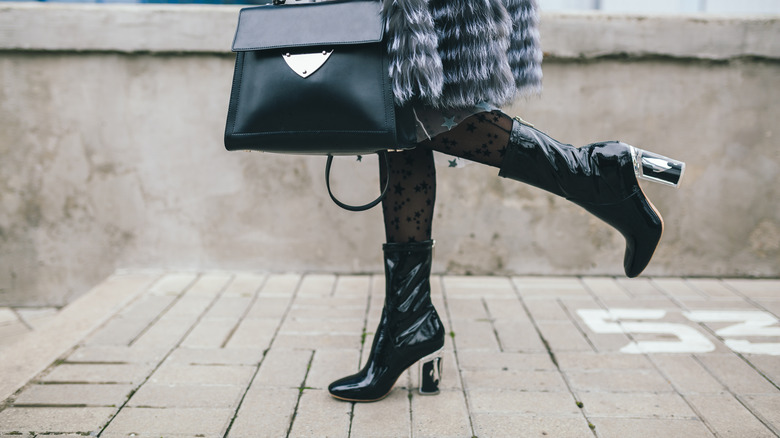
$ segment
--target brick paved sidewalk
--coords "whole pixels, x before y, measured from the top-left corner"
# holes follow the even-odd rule
[[[356,405],[331,399],[325,390],[329,381],[356,370],[367,354],[382,307],[383,281],[382,276],[260,275],[239,272],[193,273],[124,272],[116,274],[58,314],[56,318],[0,352],[0,436],[203,437],[370,437],[536,437],[780,437],[780,281],[767,280],[480,277],[433,277],[434,301],[449,331],[440,395],[420,396],[413,390],[417,370],[405,373],[385,401]]]

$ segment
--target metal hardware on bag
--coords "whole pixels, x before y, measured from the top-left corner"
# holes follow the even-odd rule
[[[327,51],[323,50],[322,52],[296,54],[284,53],[283,58],[289,67],[297,74],[303,78],[306,78],[318,70],[329,58],[332,54],[334,50]]]
[[[520,117],[519,116],[515,116],[514,119],[515,120],[520,123],[527,126],[532,127],[534,127],[534,125],[526,121]]]

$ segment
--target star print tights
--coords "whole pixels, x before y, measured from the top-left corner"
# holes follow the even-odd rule
[[[442,133],[430,139],[419,143],[415,149],[399,152],[391,152],[386,155],[389,172],[389,185],[386,196],[382,203],[387,242],[413,242],[431,239],[436,187],[436,175],[432,151],[436,151],[499,168],[508,143],[512,125],[512,118],[499,111],[477,113],[464,120],[450,130]],[[380,163],[381,181],[386,179],[384,163]]]

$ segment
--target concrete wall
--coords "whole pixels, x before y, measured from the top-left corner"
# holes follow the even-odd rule
[[[351,214],[331,204],[324,187],[324,158],[224,152],[222,136],[233,63],[229,48],[238,9],[234,7],[1,3],[0,8],[0,304],[64,304],[117,268],[249,269],[267,271],[378,272],[381,268],[382,219],[380,210]],[[780,131],[780,20],[776,18],[639,17],[589,14],[546,14],[541,25],[546,56],[543,96],[518,102],[506,111],[518,114],[562,140],[576,144],[616,138],[687,161],[689,168],[681,190],[646,185],[646,190],[665,217],[667,230],[647,275],[780,276]],[[434,236],[437,240],[435,271],[452,273],[573,275],[622,274],[622,236],[573,205],[521,184],[496,178],[497,170],[473,164],[463,169],[439,168],[439,187]],[[335,190],[353,202],[371,196],[378,184],[375,159],[359,164],[344,158],[337,160]]]

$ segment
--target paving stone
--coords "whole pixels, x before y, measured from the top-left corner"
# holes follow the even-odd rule
[[[646,278],[635,278],[631,279],[625,278],[616,278],[617,283],[626,290],[628,295],[634,299],[642,298],[643,299],[664,299],[666,298],[658,287],[656,287],[652,279]]]
[[[538,299],[552,299],[584,297],[590,297],[590,294],[583,284],[576,278],[562,277],[513,277],[512,281],[522,297],[525,299],[537,298]]]
[[[259,364],[263,357],[263,349],[247,348],[209,348],[205,349],[201,348],[186,348],[180,347],[173,351],[166,361],[167,363],[183,365],[248,365],[255,366]]]
[[[505,298],[485,298],[484,301],[487,305],[490,316],[495,319],[507,319],[522,322],[531,322],[522,303],[517,297],[512,296]]]
[[[20,321],[11,322],[0,325],[0,347],[12,344],[26,334],[31,332],[30,328]]]
[[[220,301],[226,300],[225,303],[235,303],[229,299],[233,298],[251,298],[255,296],[266,281],[267,276],[263,274],[245,273],[237,273],[224,291],[221,296]],[[247,309],[244,306],[244,311]],[[242,301],[241,299],[237,301]]]
[[[0,326],[13,323],[19,322],[19,319],[12,309],[7,307],[0,307]]]
[[[500,369],[505,368],[519,370],[555,370],[556,368],[548,353],[523,353],[503,352],[472,350],[458,351],[459,363],[462,369],[475,371],[483,369]]]
[[[372,275],[339,275],[333,293],[333,297],[350,297],[354,296],[363,297],[367,296],[372,280]]]
[[[774,437],[776,436],[736,399],[730,394],[709,394],[705,395],[686,395],[687,399],[694,407],[704,420],[719,436],[730,437],[737,437],[742,436],[755,438]]]
[[[512,285],[508,279],[504,277],[462,276],[443,276],[441,282],[443,294],[449,299],[460,298],[484,299],[493,298],[516,298],[516,294]]]
[[[670,296],[678,300],[684,300],[697,302],[700,301],[707,300],[709,297],[699,290],[692,284],[685,279],[681,278],[652,278],[652,283],[666,295]]]
[[[371,438],[393,438],[411,436],[410,402],[408,392],[397,390],[392,392],[380,402],[374,403],[355,403],[351,427],[351,436]]]
[[[159,363],[169,350],[161,348],[140,348],[136,346],[131,347],[125,346],[107,346],[96,345],[92,346],[80,346],[66,357],[68,362],[100,362],[105,363],[109,362],[142,364],[143,363]]]
[[[213,272],[215,273],[205,273],[201,274],[195,283],[186,291],[184,296],[185,298],[202,297],[209,299],[213,298],[219,295],[230,283],[232,281],[233,275],[229,273]]]
[[[261,350],[267,348],[270,344],[275,334],[280,323],[279,319],[264,318],[260,319],[256,318],[246,318],[239,323],[225,345],[227,348],[251,348]]]
[[[189,320],[193,323],[197,320],[200,315],[204,313],[214,300],[214,297],[209,296],[205,295],[186,295],[173,304],[160,318],[160,322],[174,319]]]
[[[227,296],[223,294],[212,305],[204,315],[204,319],[217,318],[225,318],[237,321],[245,315],[253,303],[253,296]]]
[[[608,438],[647,438],[670,437],[701,438],[709,438],[713,436],[702,422],[697,420],[644,419],[628,418],[591,418],[591,422],[595,424],[599,437]]]
[[[593,347],[589,344],[577,327],[573,325],[570,321],[563,322],[549,321],[540,321],[536,323],[542,335],[547,342],[549,346],[554,352],[565,351],[577,351],[586,352],[593,351]]]
[[[596,296],[603,300],[620,300],[629,299],[630,297],[624,288],[612,277],[584,277],[581,280],[584,285]]]
[[[452,297],[447,300],[447,308],[450,316],[455,319],[489,320],[489,318],[482,300],[477,298],[464,298]]]
[[[546,352],[547,350],[540,338],[536,329],[529,320],[521,320],[517,321],[509,319],[496,319],[493,324],[500,340],[503,352]],[[487,343],[483,342],[482,348],[493,348],[492,342]],[[462,348],[459,341],[458,346],[459,350]]]
[[[209,437],[222,436],[233,416],[233,409],[192,408],[132,408],[128,407],[121,410],[101,435],[122,435],[129,436],[134,433],[153,434],[157,436],[194,435]]]
[[[14,405],[66,405],[111,406],[121,406],[134,389],[134,385],[126,384],[33,384],[26,387],[14,401]]]
[[[274,347],[269,351],[264,359],[254,380],[251,386],[271,386],[293,388],[299,388],[303,382],[307,372],[312,355],[312,350],[286,349]]]
[[[143,381],[154,368],[154,364],[71,364],[65,363],[55,367],[47,374],[42,377],[40,381],[49,383],[53,382],[90,383],[137,383]]]
[[[140,297],[129,305],[117,313],[117,318],[122,319],[134,320],[135,319],[150,322],[159,316],[177,299],[177,295],[159,295],[147,294]]]
[[[589,428],[586,420],[582,417],[576,418],[544,416],[532,416],[489,413],[479,413],[473,415],[475,436],[495,438],[539,437],[593,438],[593,433]]]
[[[289,296],[276,297],[278,296],[260,296],[257,299],[247,312],[245,317],[248,318],[274,319],[278,321],[283,317],[289,306],[292,298]]]
[[[87,338],[84,344],[89,346],[100,345],[127,346],[141,334],[153,321],[152,316],[143,319],[139,318],[129,318],[115,317],[102,326],[93,334]]]
[[[364,322],[363,318],[352,318],[338,319],[330,317],[326,319],[322,318],[306,318],[300,319],[287,317],[280,328],[279,334],[281,335],[330,336],[337,336],[341,335],[348,336],[360,336],[362,333]]]
[[[254,373],[254,367],[248,366],[222,365],[181,365],[165,361],[149,378],[149,383],[163,385],[186,384],[219,385],[233,385],[246,386]]]
[[[713,299],[725,298],[732,299],[743,299],[739,296],[720,279],[698,279],[690,278],[684,280],[685,282],[708,298]]]
[[[524,391],[568,391],[567,387],[560,374],[556,371],[531,371],[507,369],[495,370],[486,369],[475,371],[464,370],[460,373],[463,377],[465,386],[467,390],[486,389],[500,389]]]
[[[595,392],[580,392],[579,396],[586,412],[589,417],[603,417],[610,416],[615,417],[687,419],[693,419],[698,418],[681,396],[673,393],[617,393]]]
[[[104,426],[115,412],[116,408],[100,407],[74,408],[61,408],[57,407],[43,408],[19,408],[11,407],[0,412],[0,431],[5,433],[18,432],[25,434],[37,432],[44,433],[48,432],[61,433],[81,432],[86,433],[97,431]]]
[[[197,324],[180,345],[184,347],[205,348],[217,348],[221,347],[231,334],[235,328],[237,320],[233,318],[203,318]]]
[[[643,369],[648,370],[653,370],[653,364],[643,355],[632,355],[617,353],[567,352],[556,353],[556,358],[561,369],[568,371],[581,370],[612,370],[614,369],[635,370]]]
[[[746,355],[749,362],[756,367],[777,386],[780,386],[780,360],[777,356],[759,355]]]
[[[223,408],[228,409],[235,408],[245,392],[245,386],[231,385],[189,384],[179,384],[161,385],[152,383],[143,385],[130,399],[127,406],[134,407],[173,408]]]
[[[310,274],[305,276],[304,276],[298,289],[297,296],[298,298],[311,297],[328,297],[332,296],[337,277],[335,275],[325,274]]]
[[[683,394],[696,393],[717,393],[725,391],[725,387],[721,384],[690,355],[653,355],[652,359],[672,383],[679,392]]]
[[[780,394],[769,394],[767,395],[749,395],[741,397],[765,420],[773,426],[776,433],[780,428]]]
[[[168,273],[161,278],[149,287],[149,294],[156,295],[178,295],[194,284],[198,277],[196,273]]]
[[[333,399],[325,390],[304,390],[300,399],[297,412],[288,437],[310,437],[314,436],[331,437],[337,437],[348,436],[350,423],[351,404]]]
[[[738,357],[732,354],[696,354],[697,358],[711,374],[733,391],[738,394],[777,394],[779,390],[763,377],[755,370]]]
[[[247,393],[228,434],[229,438],[256,438],[263,437],[274,438],[283,437],[287,435],[299,395],[299,389],[269,388],[252,387]]]
[[[455,343],[458,350],[479,349],[484,349],[500,351],[499,346],[493,326],[490,321],[484,321],[457,319],[453,319],[452,324],[452,330],[455,335]]]
[[[566,310],[562,306],[560,301],[556,300],[535,300],[527,300],[525,303],[534,319],[537,323],[544,321],[571,322]]]
[[[307,300],[299,301],[296,300],[287,315],[287,320],[296,320],[317,319],[321,320],[326,319],[358,319],[363,320],[366,313],[366,305],[367,301],[364,299],[347,299],[348,305],[342,306],[333,304],[330,300],[345,300],[341,298],[333,298],[325,301],[328,303],[321,306],[309,304]],[[380,301],[378,310],[381,314],[382,304]]]
[[[14,310],[24,322],[36,330],[46,324],[58,315],[59,311],[58,307],[41,307],[27,308],[21,307]]]
[[[461,391],[442,391],[436,396],[423,396],[412,392],[412,429],[414,437],[433,437],[437,438],[454,437],[466,437],[473,436],[470,424],[465,398]]]
[[[131,345],[138,348],[164,348],[169,350],[179,344],[188,331],[195,322],[194,318],[165,318],[158,321],[138,337]]]
[[[290,349],[310,349],[308,350],[329,348],[338,349],[353,349],[358,350],[360,346],[362,334],[340,335],[326,335],[314,336],[302,334],[287,334],[279,333],[274,342],[274,347]]]
[[[753,299],[762,298],[776,298],[780,290],[780,280],[770,279],[724,279],[723,282],[728,286],[736,290],[740,293]]]
[[[301,274],[274,274],[269,276],[259,292],[260,296],[292,296],[295,292],[302,278]]]
[[[582,418],[581,411],[572,395],[568,392],[534,392],[502,390],[472,390],[468,392],[470,412],[475,413],[518,414],[540,416],[571,417]]]
[[[310,388],[321,389],[326,389],[331,382],[337,379],[354,373],[358,371],[359,351],[352,349],[322,349],[316,351],[306,380],[306,386]]]
[[[573,388],[578,391],[600,391],[623,392],[655,392],[670,392],[675,391],[670,383],[654,369],[621,369],[601,370],[597,369],[588,371],[577,371],[569,370],[565,371]]]

